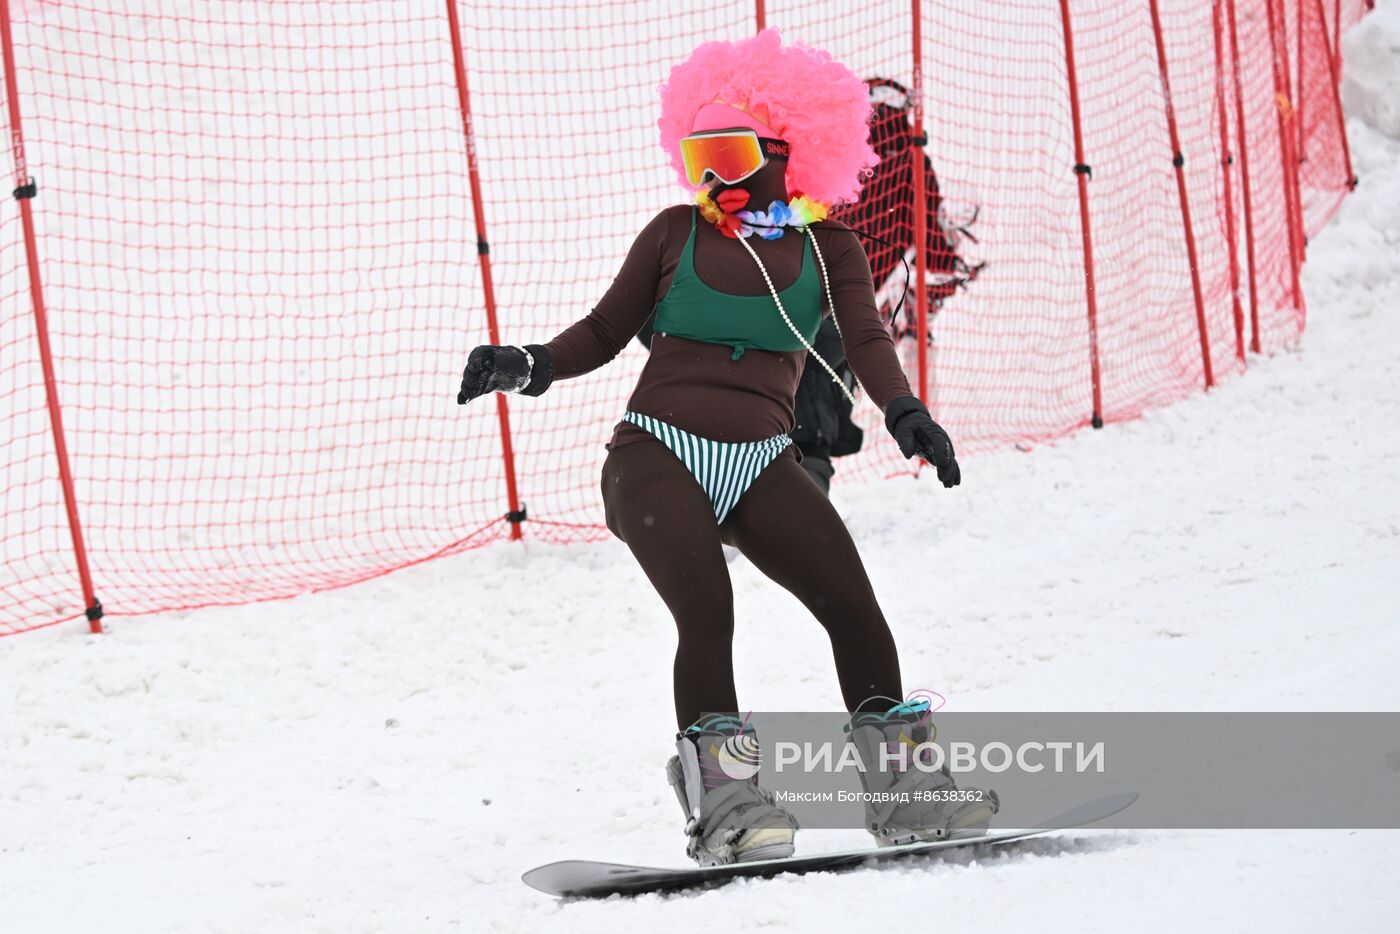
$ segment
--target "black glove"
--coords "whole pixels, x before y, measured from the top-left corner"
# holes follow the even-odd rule
[[[887,405],[885,413],[887,428],[897,441],[902,455],[909,458],[916,454],[936,467],[938,478],[947,489],[960,484],[960,470],[955,458],[952,442],[942,427],[932,420],[925,405],[916,397],[906,396],[895,399]]]
[[[542,345],[528,345],[524,348],[511,346],[481,345],[472,350],[465,368],[457,401],[462,404],[493,391],[515,392],[535,396],[541,395],[552,381],[553,371],[549,355]]]

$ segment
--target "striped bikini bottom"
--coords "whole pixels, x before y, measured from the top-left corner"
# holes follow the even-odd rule
[[[754,480],[793,441],[785,434],[754,442],[718,442],[683,431],[657,419],[628,410],[623,419],[646,430],[659,440],[680,459],[709,498],[714,509],[717,523],[722,523]]]

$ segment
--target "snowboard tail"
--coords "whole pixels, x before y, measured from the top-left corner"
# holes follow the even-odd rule
[[[767,877],[837,870],[877,862],[886,862],[971,846],[1003,844],[1099,821],[1122,811],[1137,799],[1137,793],[1124,793],[1094,800],[1066,811],[1032,829],[1009,831],[972,837],[881,848],[872,847],[821,854],[708,867],[662,868],[583,860],[556,861],[530,870],[522,876],[524,882],[537,890],[559,897],[591,898],[679,890],[738,878]]]

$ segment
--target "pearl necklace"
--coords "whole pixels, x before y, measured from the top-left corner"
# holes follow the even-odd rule
[[[824,360],[796,327],[788,315],[763,263],[745,237],[740,237],[739,241],[751,255],[759,268],[782,317],[789,328],[808,352],[827,372],[854,406],[856,399],[846,384],[830,365]],[[832,316],[840,336],[840,328],[830,290],[829,278],[822,254],[810,227],[803,226],[803,233],[810,238],[821,272],[829,306],[832,311]]]

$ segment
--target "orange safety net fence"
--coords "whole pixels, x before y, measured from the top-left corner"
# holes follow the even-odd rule
[[[1351,181],[1337,99],[1339,32],[1364,15],[1364,0],[1200,0],[1188,3],[924,3],[916,56],[912,6],[715,0],[702,17],[619,0],[458,4],[453,0],[165,4],[147,0],[7,0],[4,107],[17,200],[0,214],[0,490],[0,635],[105,612],[126,615],[273,599],[340,586],[512,535],[564,542],[604,538],[597,484],[604,444],[645,359],[636,343],[608,367],[534,398],[456,406],[457,380],[471,346],[499,341],[543,342],[583,315],[607,287],[635,233],[663,206],[685,201],[656,142],[657,84],[700,41],[748,35],[762,20],[883,82],[882,175],[846,217],[892,245],[866,244],[887,307],[907,293],[897,345],[963,454],[1131,418],[1244,369],[1251,348],[1268,352],[1298,340],[1305,316],[1294,282],[1309,236],[1330,217]],[[909,472],[870,404],[861,403],[866,449],[837,463],[841,480]],[[900,255],[915,263],[914,159],[927,182],[926,283],[907,285]],[[920,157],[911,146],[919,115],[928,141]],[[1067,54],[1073,48],[1080,160]],[[57,452],[54,414],[61,414],[64,457]]]

